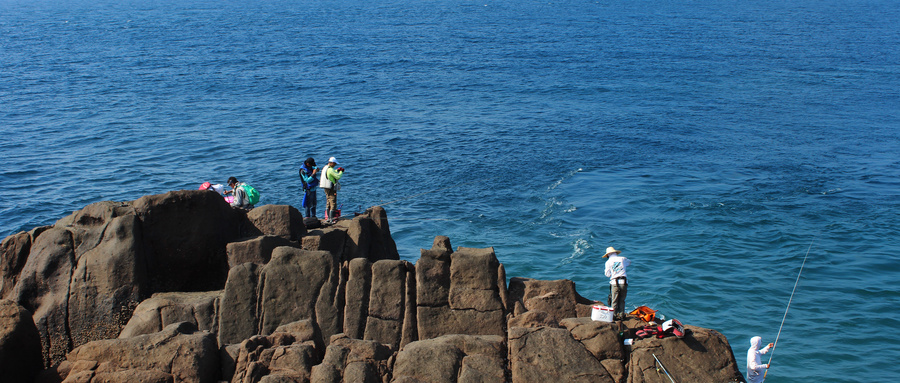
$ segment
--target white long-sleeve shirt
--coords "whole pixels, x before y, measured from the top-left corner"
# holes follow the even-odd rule
[[[748,351],[747,358],[747,383],[763,383],[765,372],[768,368],[768,364],[761,364],[760,355],[766,354],[771,349],[768,345],[762,349],[758,349],[761,342],[761,337],[757,336],[751,337],[751,346]]]
[[[627,277],[626,272],[626,268],[630,265],[630,261],[628,258],[617,255],[610,255],[608,259],[605,264],[605,275],[610,278],[610,285],[616,285],[615,279],[619,277]]]

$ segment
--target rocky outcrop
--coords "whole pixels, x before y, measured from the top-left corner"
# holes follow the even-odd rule
[[[75,349],[66,356],[69,367],[63,382],[101,382],[106,381],[125,382],[132,378],[147,379],[152,381],[195,382],[216,382],[219,375],[219,361],[218,350],[214,336],[208,332],[197,331],[196,327],[188,323],[177,323],[166,327],[162,332],[122,339],[110,339],[89,342]]]
[[[485,249],[461,248],[454,252],[449,250],[449,239],[439,236],[430,250],[422,250],[421,257],[416,265],[417,276],[417,326],[420,339],[428,339],[450,334],[485,335],[505,335],[506,331],[507,294],[505,270],[497,259],[492,248]]]
[[[510,278],[509,289],[510,300],[513,304],[512,311],[517,314],[529,311],[543,311],[558,319],[590,316],[591,306],[594,302],[580,296],[576,291],[574,282],[566,280],[545,281],[519,277]]]
[[[259,265],[264,265],[268,263],[275,248],[283,246],[300,247],[298,242],[293,242],[282,237],[269,235],[262,235],[242,241],[227,243],[226,250],[229,269],[247,262],[255,263]]]
[[[363,382],[389,382],[391,378],[391,363],[395,350],[377,341],[353,339],[342,334],[333,337],[327,348],[322,363],[313,367],[311,373],[311,383],[320,383]]]
[[[41,351],[41,343],[39,335],[30,313],[22,307],[10,300],[0,299],[0,381],[10,383],[31,383],[43,367]]]
[[[222,291],[214,291],[210,292],[186,292],[158,293],[143,301],[135,310],[131,318],[119,334],[117,338],[125,338],[158,332],[169,325],[184,322],[190,323],[202,331],[208,331],[214,334],[218,333],[218,317],[219,307]]]
[[[438,236],[414,264],[399,259],[383,208],[375,207],[356,217],[340,219],[336,224],[308,229],[296,208],[268,204],[248,211],[230,208],[217,194],[204,191],[178,191],[123,203],[105,202],[90,205],[50,226],[10,236],[0,244],[0,291],[17,309],[17,316],[31,315],[31,346],[48,369],[39,374],[39,382],[198,382],[222,380],[236,382],[469,382],[530,382],[544,380],[606,382],[656,382],[654,354],[679,381],[725,381],[742,379],[726,339],[715,331],[693,327],[692,337],[640,340],[626,348],[621,341],[645,323],[636,318],[614,323],[590,321],[591,301],[580,296],[571,280],[544,281],[517,277],[508,280],[493,248],[452,248],[448,237]]]
[[[504,336],[445,335],[441,337],[410,343],[398,352],[394,368],[394,382],[401,383],[424,382],[492,382],[501,383],[509,381],[506,366],[507,351]]]
[[[717,331],[693,326],[685,326],[686,330],[690,331],[692,335],[681,338],[670,337],[659,339],[651,338],[634,341],[627,368],[628,374],[628,383],[637,383],[650,381],[656,378],[657,359],[677,381],[696,381],[729,382],[743,381],[730,347],[725,337]]]
[[[566,328],[575,340],[579,341],[592,356],[599,361],[601,365],[612,378],[614,382],[624,382],[626,377],[625,361],[627,356],[625,347],[619,333],[620,329],[618,323],[613,323],[594,321],[589,318],[580,317],[578,318],[566,318],[559,323]]]
[[[296,240],[307,234],[307,231],[300,211],[291,206],[285,205],[263,205],[248,212],[247,217],[251,225],[244,226],[246,230],[241,234],[246,237],[251,237],[261,235],[278,237],[290,241]]]
[[[264,381],[279,382],[308,382],[310,378],[312,367],[319,363],[322,344],[321,334],[313,321],[306,320],[291,323],[278,328],[269,336],[255,336],[243,341],[238,349],[235,370],[230,380],[234,383],[247,383]]]
[[[573,338],[572,334],[567,329],[547,327],[530,328],[516,327],[509,330],[509,359],[512,381],[517,382],[557,381],[562,382],[614,382],[613,378],[603,366],[598,359],[593,356],[582,343]]]
[[[14,287],[18,279],[20,273],[27,259],[32,243],[32,233],[21,232],[10,236],[0,242],[0,297],[5,297]]]

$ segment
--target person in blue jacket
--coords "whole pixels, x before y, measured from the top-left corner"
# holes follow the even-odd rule
[[[317,194],[316,192],[320,182],[317,167],[315,161],[311,156],[305,160],[300,169],[299,172],[304,193],[302,205],[305,209],[306,217],[316,217],[317,201]]]

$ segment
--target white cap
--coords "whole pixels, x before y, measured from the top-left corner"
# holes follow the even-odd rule
[[[335,157],[330,157],[328,161],[328,162],[332,162],[336,164],[340,164],[339,163],[336,159]]]

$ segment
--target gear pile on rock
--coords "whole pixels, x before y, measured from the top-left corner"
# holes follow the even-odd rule
[[[742,381],[741,375],[725,336],[713,330],[689,326],[691,336],[643,339],[627,347],[622,342],[647,323],[633,316],[622,322],[596,322],[589,319],[592,302],[578,295],[572,280],[547,281],[516,277],[508,279],[492,248],[452,248],[448,237],[438,236],[414,264],[400,259],[383,209],[377,206],[356,217],[342,219],[332,226],[308,231],[299,210],[287,205],[266,205],[247,211],[231,208],[219,195],[203,191],[176,191],[127,202],[96,202],[50,226],[10,235],[1,243],[0,258],[0,381],[5,382],[464,382],[659,382],[654,355],[681,381]]]

